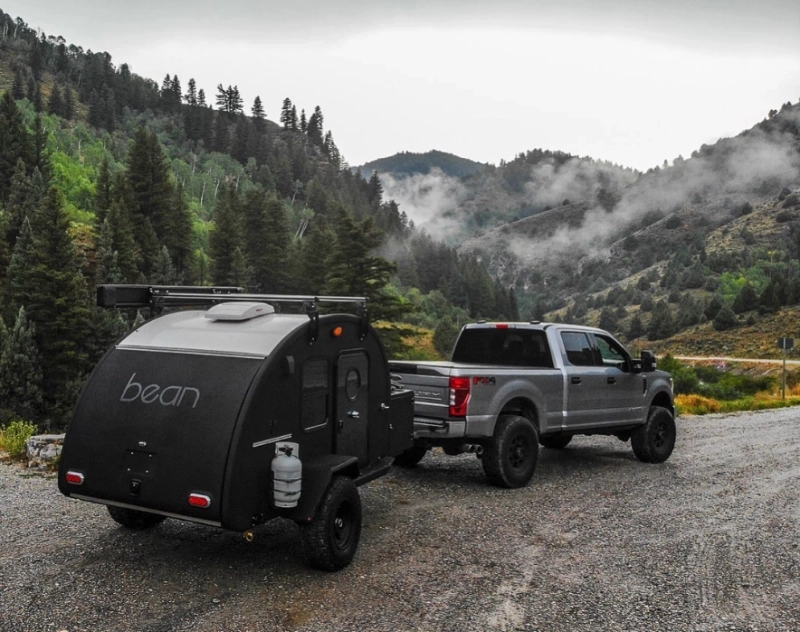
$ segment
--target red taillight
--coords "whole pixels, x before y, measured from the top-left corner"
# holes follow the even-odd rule
[[[81,485],[84,483],[85,477],[83,473],[72,471],[66,472],[65,478],[66,482],[73,485]]]
[[[188,498],[189,505],[199,508],[206,508],[210,507],[211,501],[210,497],[206,495],[195,493],[191,493]]]
[[[454,417],[463,417],[467,415],[467,410],[470,393],[470,379],[466,377],[450,377],[449,384],[449,416]]]
[[[508,329],[509,327],[510,326],[506,323],[498,323],[494,326],[498,329]]]

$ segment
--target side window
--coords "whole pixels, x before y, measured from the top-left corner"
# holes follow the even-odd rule
[[[618,343],[612,339],[608,337],[600,335],[595,335],[596,343],[605,366],[615,366],[621,370],[625,371],[629,370],[626,353]]]
[[[329,370],[327,358],[310,358],[304,362],[302,370],[301,393],[301,423],[304,431],[309,431],[326,426],[328,422],[329,412]]]
[[[562,332],[561,335],[567,357],[568,362],[575,366],[592,366],[596,364],[592,345],[587,334],[583,332]]]

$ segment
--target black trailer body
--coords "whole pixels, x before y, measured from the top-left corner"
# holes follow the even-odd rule
[[[411,391],[392,391],[384,346],[364,315],[340,314],[320,315],[315,308],[308,314],[276,313],[270,302],[280,301],[280,296],[246,301],[255,295],[205,299],[215,306],[207,310],[186,310],[169,313],[150,320],[118,342],[102,359],[87,382],[68,428],[60,463],[58,486],[66,496],[106,504],[114,519],[128,526],[145,527],[172,517],[248,533],[254,527],[280,515],[308,528],[308,545],[311,564],[332,570],[350,563],[360,532],[360,501],[351,489],[388,471],[391,458],[412,446],[413,404]],[[342,533],[335,531],[342,521],[319,515],[332,493],[344,498],[336,506],[358,522]],[[303,471],[288,496],[277,463],[281,459]],[[121,297],[127,286],[107,286],[100,293],[99,303]],[[172,298],[177,305],[203,302],[195,297],[183,303],[176,296],[182,288],[163,293],[148,287],[151,296]],[[328,519],[331,524],[327,531],[321,523]]]

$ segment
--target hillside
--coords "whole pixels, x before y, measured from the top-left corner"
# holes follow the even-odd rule
[[[486,165],[442,151],[433,150],[425,153],[402,152],[391,156],[374,160],[355,168],[367,180],[375,170],[382,174],[389,174],[396,178],[418,175],[426,175],[435,170],[451,177],[462,178],[469,176],[483,169]]]
[[[489,264],[491,272],[515,286],[522,313],[592,323],[601,322],[628,338],[640,329],[653,340],[667,339],[679,332],[711,320],[719,330],[735,328],[735,335],[751,335],[754,330],[746,329],[782,307],[800,303],[798,283],[800,244],[800,105],[786,104],[759,124],[737,136],[699,149],[690,157],[640,175],[629,184],[612,189],[606,206],[596,198],[568,199],[538,214],[483,231],[477,231],[459,247],[459,252],[473,254]],[[532,191],[536,185],[533,176],[525,186]]]

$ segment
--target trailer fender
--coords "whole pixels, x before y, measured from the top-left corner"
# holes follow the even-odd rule
[[[354,456],[336,455],[323,455],[303,459],[302,492],[298,505],[287,517],[297,522],[311,522],[334,475],[340,473],[356,480],[359,473],[358,458]]]

